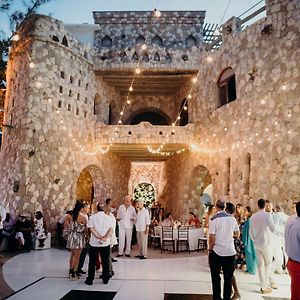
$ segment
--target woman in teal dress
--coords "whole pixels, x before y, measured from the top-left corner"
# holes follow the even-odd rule
[[[243,227],[242,236],[242,242],[244,246],[245,255],[246,261],[247,272],[254,275],[256,273],[257,265],[257,258],[255,250],[253,241],[251,240],[249,232],[249,228],[251,220],[251,216],[252,214],[250,206],[246,206],[244,211],[245,223]]]

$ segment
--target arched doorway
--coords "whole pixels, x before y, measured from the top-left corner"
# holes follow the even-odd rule
[[[213,188],[212,183],[212,179],[208,169],[202,165],[197,165],[193,170],[190,178],[190,194],[192,207],[190,207],[191,210],[196,209],[201,220],[205,210],[205,206],[209,203],[208,202],[212,203],[212,190]]]
[[[145,182],[141,182],[143,183],[140,183],[135,187],[133,197],[134,200],[144,200],[145,203],[150,203],[150,204],[155,201],[156,195],[154,187],[152,184]]]
[[[153,125],[168,125],[168,123],[165,117],[157,112],[142,112],[134,117],[130,122],[130,125],[137,125],[142,122],[148,122]]]
[[[102,172],[99,167],[94,165],[90,165],[82,170],[79,175],[76,186],[76,195],[77,199],[80,199],[90,203],[94,200],[94,202],[104,202],[107,197],[109,197],[108,193],[108,189]]]

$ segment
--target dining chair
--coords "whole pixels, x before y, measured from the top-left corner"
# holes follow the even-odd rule
[[[187,226],[180,226],[179,228],[178,226],[178,231],[177,248],[177,254],[179,250],[179,246],[183,244],[184,246],[185,244],[185,248],[190,254],[189,237],[189,227]]]
[[[201,228],[202,229],[200,235],[198,239],[198,245],[197,252],[199,252],[199,250],[205,251],[207,248],[207,237],[205,237],[204,230],[205,229]]]
[[[173,227],[171,226],[162,226],[161,246],[161,253],[166,250],[168,250],[166,247],[166,246],[171,244],[172,245],[173,253],[175,253],[175,239],[173,233]]]
[[[151,247],[153,243],[154,250],[155,249],[160,247],[160,238],[159,231],[157,234],[157,231],[154,225],[150,225],[149,228],[149,247]]]

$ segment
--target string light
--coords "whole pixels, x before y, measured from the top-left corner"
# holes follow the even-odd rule
[[[31,61],[29,64],[30,69],[31,68],[34,68],[35,66],[35,64]]]
[[[140,68],[136,68],[135,72],[138,74],[142,73],[141,72]]]
[[[161,16],[161,12],[159,10],[155,9],[154,10],[154,16],[159,18]]]
[[[131,104],[131,101],[129,100],[125,101],[128,103],[126,104]]]
[[[132,90],[133,92],[133,87],[131,85],[129,88],[130,93]]]
[[[146,50],[147,49],[147,45],[146,44],[142,44],[141,48],[142,50]]]
[[[20,40],[20,38],[19,34],[14,34],[11,39],[12,41],[16,42]]]

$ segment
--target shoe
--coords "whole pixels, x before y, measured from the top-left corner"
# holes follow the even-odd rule
[[[146,259],[148,258],[144,256],[140,256],[141,261],[142,260]]]
[[[108,284],[109,280],[103,280],[104,285],[105,284]]]
[[[71,281],[74,281],[80,279],[80,277],[76,274],[78,273],[73,272],[71,277]]]
[[[273,289],[277,289],[278,288],[276,284],[275,283],[271,283],[269,286]]]
[[[117,260],[112,257],[112,262],[117,262]]]
[[[111,272],[111,277],[115,275],[114,271]]]
[[[76,272],[79,274],[86,274],[86,272],[81,269],[80,269]]]
[[[87,285],[93,285],[93,282],[87,279],[85,281],[86,286]]]
[[[122,254],[117,254],[116,257],[122,257],[124,255]]]
[[[268,294],[272,292],[272,289],[270,288],[263,289],[261,288],[260,292],[263,294]]]
[[[131,255],[129,254],[125,254],[126,257],[131,257]]]
[[[69,273],[68,277],[71,278],[73,273],[73,270],[71,269],[69,269]]]
[[[141,255],[136,255],[135,258],[141,258],[143,256]]]
[[[237,300],[241,298],[241,296],[239,295],[240,294],[235,292],[234,295],[229,299],[232,300]]]

